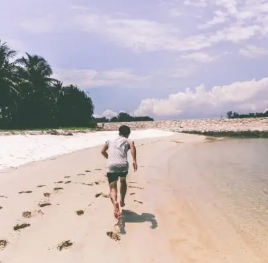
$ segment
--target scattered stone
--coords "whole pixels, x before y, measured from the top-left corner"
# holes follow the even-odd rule
[[[49,193],[44,193],[43,195],[46,197],[50,197],[51,194]]]
[[[121,238],[120,237],[117,233],[114,233],[113,231],[110,231],[106,232],[107,235],[108,236],[112,239],[116,241],[120,241]]]
[[[28,193],[26,194],[31,193],[32,193],[32,191],[23,191],[19,192],[19,194]]]
[[[25,218],[31,218],[32,214],[30,211],[26,211],[22,213],[22,216]]]
[[[5,240],[0,240],[0,251],[4,249],[8,244],[9,243]]]
[[[17,224],[17,225],[13,227],[14,231],[18,231],[18,230],[26,228],[30,226],[30,224],[26,223],[22,223],[24,224],[19,224],[21,225]]]
[[[52,204],[50,203],[40,203],[39,206],[40,207],[50,206]]]
[[[76,215],[80,216],[84,214],[84,211],[83,210],[79,210],[75,212],[78,214]]]
[[[73,243],[69,240],[65,241],[64,241],[57,246],[57,249],[60,251],[62,251],[62,249],[65,249],[73,245]]]

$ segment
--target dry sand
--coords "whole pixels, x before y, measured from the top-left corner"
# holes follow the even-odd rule
[[[220,207],[216,208],[210,205],[207,190],[210,188],[192,175],[187,183],[187,174],[182,184],[186,185],[190,182],[195,186],[200,183],[198,190],[199,198],[188,198],[184,193],[175,191],[172,178],[176,173],[176,167],[190,164],[188,155],[181,159],[175,158],[179,152],[183,154],[183,149],[194,143],[204,143],[206,137],[193,135],[179,134],[174,136],[161,139],[142,140],[137,142],[139,170],[135,173],[131,171],[128,180],[128,191],[126,201],[126,206],[122,212],[122,218],[118,223],[113,216],[112,206],[108,196],[108,186],[105,174],[106,161],[100,154],[100,147],[92,148],[65,155],[55,158],[28,164],[12,170],[6,170],[0,174],[0,228],[0,262],[25,263],[33,262],[44,263],[102,262],[113,263],[198,263],[219,263],[223,262],[238,263],[264,263],[268,262],[263,251],[259,251],[248,242],[242,239],[241,235],[229,221],[227,216],[221,213]],[[15,230],[15,226],[24,228]]]

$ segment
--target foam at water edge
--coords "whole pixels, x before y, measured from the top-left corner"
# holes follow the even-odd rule
[[[37,135],[20,135],[0,136],[0,170],[11,167],[16,167],[33,161],[42,160],[53,156],[73,152],[77,150],[83,149],[100,145],[102,145],[106,140],[117,136],[118,132],[116,131],[102,131],[104,132],[99,132],[83,134],[76,134],[72,136]],[[146,138],[153,138],[169,136],[175,133],[167,131],[149,129],[147,130],[132,131],[130,138],[134,140]]]

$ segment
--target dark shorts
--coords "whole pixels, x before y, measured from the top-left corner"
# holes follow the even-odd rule
[[[109,173],[108,171],[107,175],[109,184],[113,182],[118,181],[118,178],[121,177],[126,177],[128,173],[129,172],[117,172],[111,173],[111,172]]]

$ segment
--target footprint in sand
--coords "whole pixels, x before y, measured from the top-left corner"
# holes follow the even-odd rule
[[[130,193],[130,195],[135,195],[137,193]]]
[[[3,209],[2,205],[1,207],[0,205],[0,210]]]
[[[58,184],[63,183],[63,181],[59,181],[54,183],[60,183]]]
[[[14,231],[18,231],[18,230],[26,228],[30,226],[30,224],[26,223],[22,223],[24,224],[17,224],[17,225],[13,227]]]
[[[63,178],[67,178],[67,179],[71,177],[72,176],[66,176]]]
[[[1,194],[0,198],[9,198],[6,196],[2,196]]]
[[[72,246],[74,244],[69,240],[65,241],[64,241],[60,243],[57,247],[58,250],[61,251],[64,249],[68,249],[67,248]]]
[[[80,216],[84,214],[84,211],[83,210],[80,210],[76,211],[76,213],[79,217]]]
[[[134,200],[134,202],[136,202],[140,204],[143,204],[143,202],[139,200]]]
[[[93,183],[81,183],[82,185],[93,186]]]
[[[0,240],[0,251],[2,251],[8,244],[7,240]]]
[[[130,188],[143,189],[144,189],[144,188],[136,186],[129,186],[129,188]]]
[[[40,208],[41,207],[51,206],[51,203],[44,202],[46,203],[40,203],[38,204]]]
[[[102,193],[99,193],[95,194],[95,196],[97,199],[100,195],[101,196],[105,198],[109,198],[109,195]]]
[[[98,168],[94,169],[97,171],[101,171],[103,169]]]
[[[78,173],[80,174],[77,174],[77,176],[84,176],[86,174],[82,173]]]
[[[71,181],[66,181],[65,184],[67,184],[71,183]]]
[[[18,193],[21,194],[26,193],[24,194],[32,193],[32,191],[22,191]]]
[[[107,236],[116,241],[120,241],[121,239],[121,237],[116,233],[112,231],[108,231],[107,233],[106,231]]]
[[[89,170],[85,170],[86,173],[92,172]]]
[[[56,187],[53,189],[55,192],[60,192],[58,191],[63,190],[63,188],[61,187]]]
[[[36,215],[39,214],[43,215],[44,213],[40,210],[36,210],[38,211],[32,211],[34,212],[28,211],[26,211],[22,213],[22,217],[27,218],[31,218]]]
[[[50,197],[51,194],[49,193],[44,193],[43,195],[46,197]]]
[[[41,188],[47,186],[45,185],[39,185],[36,187]]]

